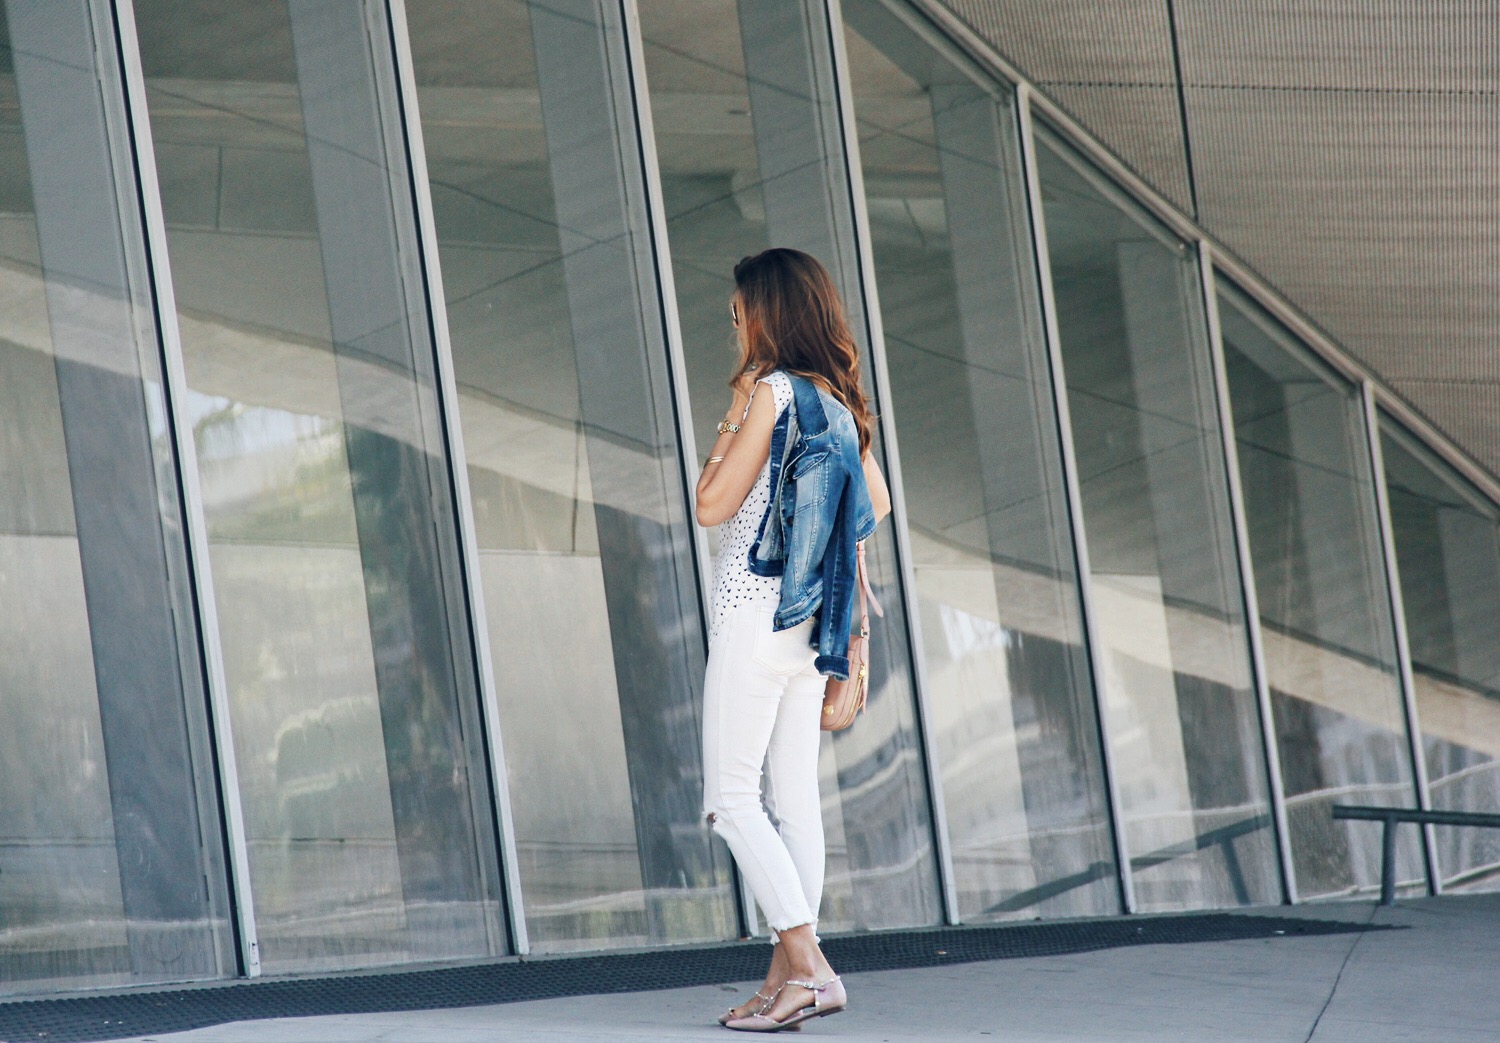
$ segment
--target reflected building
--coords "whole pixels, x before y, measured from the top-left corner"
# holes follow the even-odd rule
[[[1264,281],[1228,257],[1171,192],[1159,194],[947,10],[927,0],[218,0],[8,2],[0,38],[0,691],[0,988],[5,994],[718,941],[768,933],[700,812],[699,715],[714,534],[692,524],[691,487],[728,390],[733,263],[773,244],[809,250],[835,273],[863,349],[896,511],[869,544],[872,579],[883,602],[868,710],[852,730],[823,738],[820,766],[830,865],[821,928],[839,932],[1369,897],[1380,884],[1378,831],[1330,817],[1333,803],[1500,810],[1500,487]],[[1397,875],[1407,892],[1497,886],[1500,839],[1441,828],[1403,836]]]

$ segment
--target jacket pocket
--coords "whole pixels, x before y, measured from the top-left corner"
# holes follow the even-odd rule
[[[808,506],[822,503],[826,500],[830,467],[829,450],[804,453],[791,464],[790,479],[794,483],[796,510],[800,511]]]

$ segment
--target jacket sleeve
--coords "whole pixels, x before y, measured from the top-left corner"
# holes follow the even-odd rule
[[[840,468],[830,465],[829,454],[823,452],[801,456],[793,465],[788,481],[791,486],[792,516],[788,518],[789,528],[797,530],[797,535],[789,541],[790,549],[788,566],[800,586],[815,575],[826,576],[827,553],[836,526],[828,523],[829,516],[843,496],[846,477]]]
[[[846,496],[840,502],[823,562],[822,585],[824,597],[818,620],[816,669],[822,674],[847,680],[850,668],[848,650],[853,606],[852,583],[856,581],[856,555],[853,528],[848,519],[849,504]]]

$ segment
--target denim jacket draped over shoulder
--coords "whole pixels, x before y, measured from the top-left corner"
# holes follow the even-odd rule
[[[793,401],[777,420],[770,445],[770,502],[748,556],[748,567],[755,575],[783,577],[774,630],[786,630],[816,615],[818,621],[811,643],[817,650],[816,667],[820,673],[848,679],[848,646],[857,586],[856,544],[872,534],[876,521],[861,462],[858,428],[850,411],[836,398],[807,378],[788,373],[794,392]]]

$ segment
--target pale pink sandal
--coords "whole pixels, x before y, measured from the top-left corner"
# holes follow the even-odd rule
[[[759,1010],[765,1010],[775,997],[775,993],[768,997],[758,991],[753,994],[752,1000],[757,999],[763,1001]],[[724,1014],[719,1016],[718,1023],[722,1026],[726,1026],[729,1021],[733,1019],[733,1013],[736,1008],[731,1006]]]
[[[781,987],[796,986],[811,990],[814,994],[812,1003],[797,1010],[779,1022],[761,1013],[727,1021],[726,1027],[734,1030],[757,1032],[775,1032],[798,1029],[806,1021],[840,1012],[846,1008],[847,996],[840,977],[836,976],[821,984],[810,981],[789,980]],[[770,1009],[771,1001],[762,1010]]]

